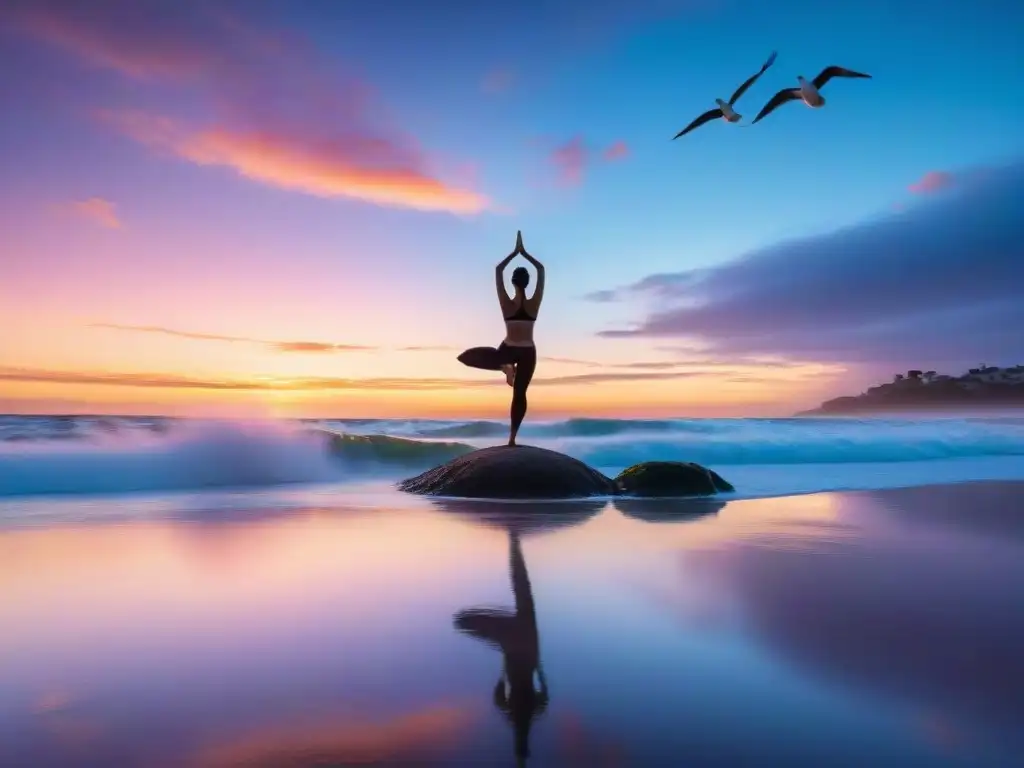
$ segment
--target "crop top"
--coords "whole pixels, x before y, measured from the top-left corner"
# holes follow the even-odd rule
[[[511,316],[504,317],[505,321],[522,321],[535,322],[537,317],[531,317],[528,313],[525,307],[525,302],[523,302]]]

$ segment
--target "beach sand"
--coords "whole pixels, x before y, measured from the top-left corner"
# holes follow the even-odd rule
[[[527,526],[519,540],[535,608],[536,646],[531,646],[531,622],[517,624],[516,648],[538,647],[550,699],[527,733],[530,766],[803,765],[1024,765],[1024,483],[971,483],[869,492],[831,493],[718,503],[601,502],[559,507],[558,527]],[[513,726],[494,703],[503,665],[501,649],[455,627],[455,615],[480,606],[513,606],[508,525],[538,517],[531,505],[443,504],[392,494],[384,505],[333,503],[327,494],[277,509],[228,508],[107,522],[18,525],[0,530],[0,766],[37,766],[516,765]]]

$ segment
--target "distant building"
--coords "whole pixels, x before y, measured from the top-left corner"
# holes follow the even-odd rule
[[[818,409],[805,413],[835,413],[880,412],[903,408],[914,403],[924,407],[943,408],[964,405],[1007,404],[1024,406],[1024,363],[1006,367],[983,365],[970,369],[964,374],[956,376],[912,369],[905,372],[894,374],[891,382],[870,387],[860,396],[836,398],[825,403]],[[930,392],[925,392],[924,387],[943,384]]]
[[[1009,372],[1009,369],[1003,369],[993,366],[987,366],[982,368],[972,369],[966,377],[970,381],[982,383],[1009,383],[1012,376]]]
[[[1019,384],[1024,383],[1024,366],[1018,365],[1003,370],[1004,376],[1009,383]]]

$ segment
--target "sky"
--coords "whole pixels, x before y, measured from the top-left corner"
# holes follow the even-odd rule
[[[510,397],[502,376],[462,367],[455,358],[463,348],[500,343],[504,332],[491,274],[522,230],[526,248],[547,266],[547,290],[535,333],[540,363],[529,394],[534,416],[783,416],[914,368],[960,372],[971,365],[1021,363],[1024,268],[1024,65],[1015,48],[1024,31],[1024,6],[1014,0],[877,0],[832,5],[791,0],[553,0],[500,5],[462,0],[355,2],[260,0],[214,2],[13,0],[0,12],[0,411],[11,413],[263,414],[320,417],[502,417]],[[872,80],[831,80],[822,110],[789,103],[746,131],[749,121],[776,91],[833,63],[871,74]],[[774,49],[778,60],[737,103],[741,126],[714,121],[675,141],[672,136],[758,69]]]

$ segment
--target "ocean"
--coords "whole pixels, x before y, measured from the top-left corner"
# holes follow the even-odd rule
[[[61,416],[0,416],[0,518],[11,522],[31,497],[84,498],[165,495],[164,501],[230,493],[233,501],[243,496],[248,504],[282,504],[298,490],[354,500],[371,496],[373,505],[393,492],[393,483],[445,461],[463,449],[504,443],[508,425],[486,420],[363,419],[272,421],[260,422],[179,420],[159,417]],[[863,490],[966,481],[1024,479],[1024,418],[869,419],[827,418],[643,420],[576,418],[524,424],[519,442],[560,450],[612,475],[634,463],[649,460],[690,460],[715,469],[738,488],[733,498],[754,498],[843,490]]]
[[[322,765],[661,768],[668,766],[1024,766],[1024,609],[1024,421],[1017,419],[856,419],[568,420],[527,424],[521,441],[563,450],[611,473],[644,458],[686,459],[707,464],[737,485],[737,493],[706,500],[598,499],[549,503],[429,499],[398,492],[393,483],[470,447],[504,442],[505,428],[500,422],[407,420],[206,421],[157,418],[0,416],[0,766],[44,768],[243,768]]]

